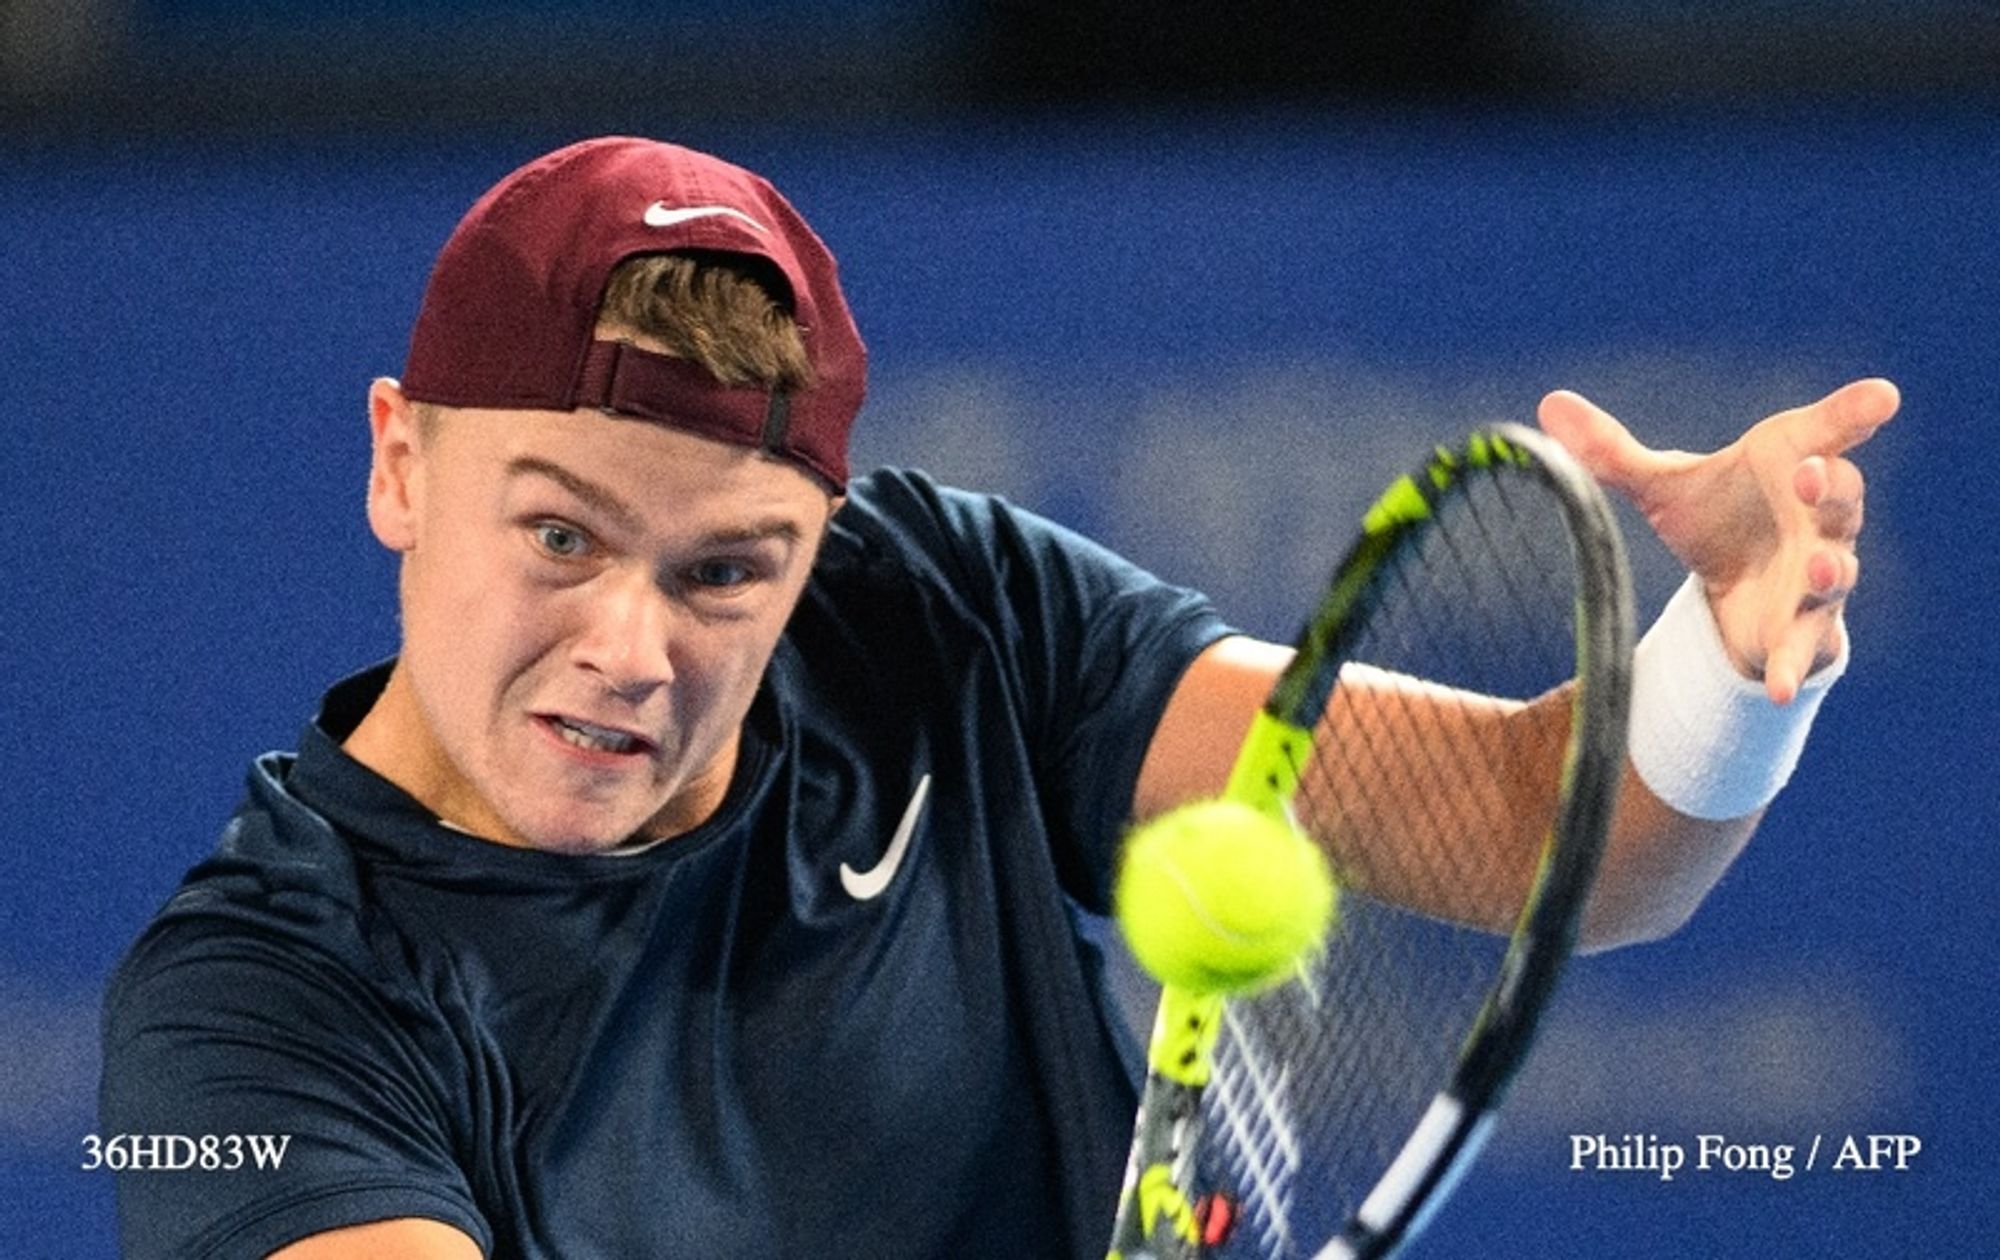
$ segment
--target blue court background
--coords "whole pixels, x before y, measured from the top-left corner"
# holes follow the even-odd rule
[[[1525,418],[1546,388],[1582,389],[1654,440],[1699,448],[1860,374],[1888,374],[1904,387],[1905,411],[1859,456],[1872,478],[1851,675],[1829,699],[1804,765],[1744,860],[1680,937],[1582,963],[1502,1133],[1416,1255],[1845,1256],[1970,1254],[1995,1237],[1996,1114],[1983,1083],[1996,1050],[1992,611],[2000,134],[1982,112],[1859,110],[1718,117],[1261,114],[1142,124],[1075,120],[856,134],[714,129],[678,136],[768,172],[834,245],[876,367],[859,453],[1003,490],[1216,595],[1242,624],[1282,636],[1294,614],[1285,589],[1325,568],[1374,487],[1430,439],[1494,417]],[[0,1254],[102,1256],[113,1249],[110,1179],[74,1169],[93,1124],[96,994],[116,955],[214,838],[252,755],[290,743],[326,681],[394,649],[393,569],[362,521],[367,380],[396,370],[428,260],[467,201],[513,164],[570,135],[492,133],[464,142],[182,143],[8,153],[0,174],[0,520],[4,520],[0,757],[7,868],[0,915]],[[1924,1147],[1908,1171],[1770,1176],[1572,1172],[1571,1133],[1776,1143],[1913,1133]],[[1674,582],[1656,548],[1634,538],[1644,615]],[[1324,552],[1287,550],[1278,531],[1304,521]]]

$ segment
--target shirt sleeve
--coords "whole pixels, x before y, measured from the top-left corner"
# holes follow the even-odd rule
[[[410,1030],[411,1014],[395,1010],[339,958],[303,943],[282,924],[248,922],[239,907],[202,908],[171,904],[124,961],[107,991],[99,1122],[100,1156],[116,1175],[123,1254],[129,1257],[257,1257],[317,1232],[394,1217],[417,1216],[448,1222],[489,1250],[492,1238],[452,1153],[440,1083]]]
[[[1061,878],[1071,895],[1091,913],[1107,914],[1116,853],[1132,809],[1139,770],[1167,701],[1198,652],[1232,632],[1203,595],[1163,581],[1100,544],[1003,499],[939,487],[916,474],[905,474],[907,491],[926,504],[944,530],[955,573],[948,575],[995,630],[1025,723]]]

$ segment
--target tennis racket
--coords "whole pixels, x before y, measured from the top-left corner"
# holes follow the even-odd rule
[[[1232,999],[1165,989],[1109,1255],[1116,1260],[1350,1259],[1390,1255],[1415,1234],[1478,1151],[1571,953],[1605,840],[1624,764],[1633,620],[1629,577],[1616,524],[1598,487],[1553,441],[1517,425],[1483,428],[1393,483],[1365,515],[1361,536],[1339,565],[1240,751],[1224,795],[1289,815],[1327,848],[1341,889],[1338,919],[1324,946],[1277,987]]]

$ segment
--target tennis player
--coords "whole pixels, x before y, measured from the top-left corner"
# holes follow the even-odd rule
[[[119,1176],[122,1239],[130,1256],[332,1258],[1097,1256],[1116,1197],[1136,1094],[1080,915],[1104,914],[1116,846],[1128,820],[1213,791],[1285,652],[1232,633],[1206,602],[1025,511],[899,470],[850,477],[847,436],[864,396],[865,357],[830,255],[792,207],[762,179],[714,158],[650,141],[609,137],[564,148],[515,172],[474,204],[435,262],[402,378],[370,387],[372,531],[401,558],[399,656],[332,686],[294,753],[260,757],[225,834],[127,954],[107,993],[101,1127],[106,1135],[189,1135],[204,1153],[186,1170]],[[1588,932],[1598,946],[1661,935],[1684,920],[1736,854],[1791,769],[1818,701],[1847,658],[1840,609],[1855,583],[1863,478],[1846,454],[1896,409],[1893,386],[1866,380],[1763,422],[1710,456],[1651,451],[1581,397],[1552,394],[1541,422],[1601,478],[1631,496],[1692,574],[1640,649],[1630,780]],[[1499,887],[1471,918],[1507,914],[1516,895]]]

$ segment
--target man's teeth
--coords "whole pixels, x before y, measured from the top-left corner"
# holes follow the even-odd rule
[[[556,717],[555,726],[560,736],[567,742],[584,749],[617,753],[631,752],[639,743],[634,737],[618,732]]]

